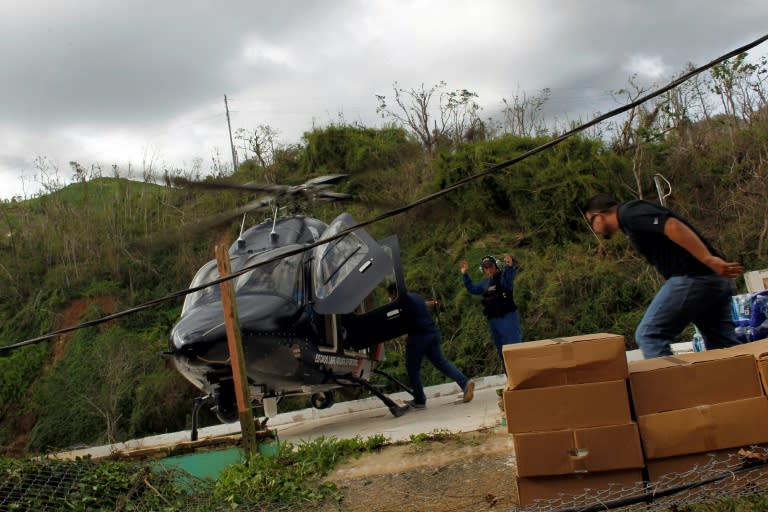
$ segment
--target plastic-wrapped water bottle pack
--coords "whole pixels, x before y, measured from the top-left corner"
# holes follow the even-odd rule
[[[768,338],[768,290],[749,294],[744,294],[733,298],[735,330],[737,339],[744,343],[762,339]],[[745,295],[747,296],[746,302],[742,299]]]

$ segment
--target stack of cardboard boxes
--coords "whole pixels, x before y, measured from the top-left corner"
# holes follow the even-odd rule
[[[537,499],[550,499],[562,494],[581,493],[585,488],[598,489],[613,485],[632,486],[643,480],[641,469],[644,465],[637,425],[632,419],[627,384],[628,370],[623,336],[609,334],[596,334],[549,340],[543,340],[505,346],[503,352],[508,381],[503,396],[508,430],[513,436],[517,462],[517,481],[520,504],[525,505]]]
[[[631,362],[629,367],[632,401],[644,448],[649,480],[658,486],[664,476],[673,473],[681,473],[705,464],[713,458],[728,456],[739,448],[768,442],[768,402],[761,384],[754,355],[730,349],[725,349]]]
[[[524,506],[536,500],[583,493],[587,489],[594,493],[617,486],[643,494],[643,482],[651,482],[651,489],[663,490],[665,475],[684,473],[718,459],[731,460],[740,447],[768,444],[768,339],[729,349],[686,354],[627,363],[623,336],[609,334],[594,334],[508,345],[503,351],[507,382],[503,395],[508,430],[513,436],[517,462],[517,481],[520,504]],[[696,472],[690,472],[690,479],[701,478]]]

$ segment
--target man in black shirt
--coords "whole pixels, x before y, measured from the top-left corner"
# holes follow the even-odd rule
[[[722,348],[739,344],[736,338],[731,311],[731,297],[734,293],[733,280],[745,270],[739,263],[726,261],[700,233],[683,217],[664,207],[642,200],[635,200],[620,204],[608,194],[598,194],[590,198],[584,210],[586,219],[594,231],[607,239],[619,231],[626,235],[635,249],[642,255],[665,277],[666,281],[651,302],[636,330],[636,340],[645,358],[672,355],[670,341],[684,330],[690,323],[694,323],[701,333],[707,349]]]

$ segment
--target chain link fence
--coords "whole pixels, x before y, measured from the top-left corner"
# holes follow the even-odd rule
[[[241,497],[215,495],[213,480],[197,478],[178,468],[170,468],[157,464],[135,464],[80,459],[72,461],[50,460],[0,462],[0,511],[168,511],[232,511],[271,512],[303,510],[302,506],[295,504],[278,504],[249,503]],[[706,510],[768,510],[768,448],[754,447],[748,450],[716,455],[686,471],[665,474],[652,482],[638,482],[633,485],[617,485],[596,491],[587,489],[577,495],[563,495],[555,499],[538,501],[528,506],[511,508],[510,512],[585,512],[611,510],[620,511],[673,511],[696,510],[706,505]]]
[[[722,510],[745,510],[739,506],[727,508],[727,504],[747,500],[765,503],[752,510],[768,510],[768,448],[753,447],[748,450],[710,455],[709,458],[685,471],[667,473],[650,482],[640,482],[627,486],[614,486],[597,491],[587,490],[578,495],[564,495],[552,500],[539,500],[528,506],[514,510],[521,512],[586,512],[610,510],[621,511],[681,511],[691,507],[706,505],[716,507],[718,503],[724,504]],[[707,508],[714,511],[719,508]]]

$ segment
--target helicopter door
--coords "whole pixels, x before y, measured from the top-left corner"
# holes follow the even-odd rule
[[[318,314],[344,314],[352,312],[392,271],[393,264],[391,259],[380,245],[362,229],[357,229],[340,238],[314,248],[313,252],[312,271],[314,298],[313,308]],[[328,238],[358,224],[349,214],[344,213],[333,220],[320,237]]]
[[[375,346],[377,344],[397,337],[406,334],[407,328],[405,317],[402,308],[402,299],[405,295],[406,291],[400,259],[399,246],[396,235],[378,242],[389,255],[392,262],[392,266],[388,278],[369,294],[357,310],[351,313],[340,316],[339,320],[345,334],[344,341],[344,348],[358,350]],[[396,284],[396,296],[390,301],[387,288],[391,284]]]

